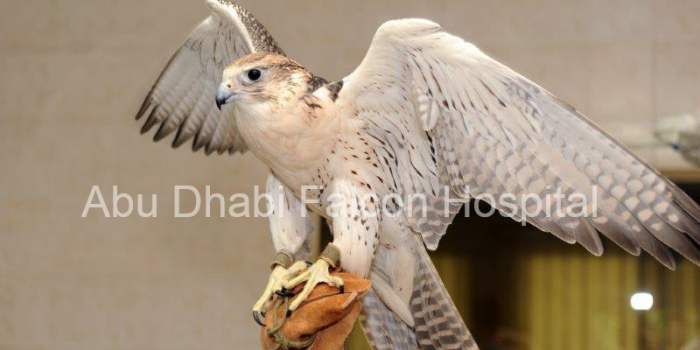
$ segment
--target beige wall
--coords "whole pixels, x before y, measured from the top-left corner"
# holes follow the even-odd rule
[[[193,155],[187,150],[172,151],[167,144],[155,144],[137,133],[139,125],[132,119],[145,92],[165,61],[193,26],[207,14],[203,1],[154,0],[150,1],[46,1],[30,0],[0,2],[0,159],[4,168],[0,176],[0,349],[254,349],[258,337],[248,311],[265,281],[271,250],[264,219],[174,219],[171,212],[173,184],[210,185],[223,193],[245,192],[264,181],[265,169],[250,156],[240,158]],[[700,2],[693,0],[666,0],[388,1],[248,1],[241,1],[266,24],[287,52],[320,74],[334,80],[351,71],[360,60],[376,27],[386,19],[407,16],[428,17],[471,41],[569,101],[604,125],[652,125],[655,116],[694,110],[700,102]],[[160,194],[158,219],[105,219],[94,215],[82,220],[81,211],[93,183],[108,191],[113,184],[130,193]],[[645,151],[643,156],[660,164],[671,157],[662,151]]]

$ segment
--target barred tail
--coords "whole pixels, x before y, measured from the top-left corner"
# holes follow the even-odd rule
[[[394,314],[380,299],[374,290],[370,290],[368,294],[363,297],[362,326],[366,336],[373,349],[378,350],[418,349],[414,330]]]
[[[396,298],[388,295],[394,295],[381,289],[390,284],[395,290],[398,286],[388,281],[386,271],[391,271],[391,266],[382,266],[397,262],[390,259],[376,259],[371,272],[373,282],[378,279],[388,283],[374,283],[372,292],[363,299],[363,328],[371,345],[377,350],[406,349],[459,349],[478,350],[478,347],[446,290],[418,235],[411,248],[414,258],[414,275],[408,307],[414,324],[409,324],[386,305],[396,305]],[[383,254],[379,250],[376,255]],[[394,299],[387,302],[387,298]]]

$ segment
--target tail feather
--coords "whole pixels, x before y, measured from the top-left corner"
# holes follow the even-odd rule
[[[417,269],[411,303],[411,311],[414,318],[416,338],[421,349],[461,349],[478,350],[478,346],[462,319],[429,257],[425,249],[421,246],[418,250]]]
[[[414,258],[414,271],[411,286],[410,300],[406,299],[413,319],[413,327],[386,305],[395,305],[397,297],[386,303],[381,298],[391,294],[384,291],[373,290],[363,298],[363,309],[362,326],[369,341],[373,348],[378,350],[401,349],[459,349],[478,350],[478,347],[446,290],[424,247],[419,235],[415,235],[415,240],[409,239],[403,240],[402,244],[413,244],[409,248]],[[396,261],[392,259],[392,252],[380,245],[372,269],[371,276],[373,280],[380,279],[397,290],[404,288],[399,281],[387,281],[393,274],[386,273],[396,267]]]
[[[368,294],[363,297],[363,310],[361,319],[362,325],[368,340],[374,350],[386,350],[405,349],[409,350],[418,349],[414,331],[404,322],[399,318],[382,302],[374,291],[370,290]]]

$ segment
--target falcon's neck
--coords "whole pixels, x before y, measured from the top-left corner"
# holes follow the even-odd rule
[[[295,187],[308,184],[310,174],[323,164],[330,155],[340,135],[346,134],[349,126],[342,119],[334,100],[325,86],[312,93],[304,93],[287,104],[263,104],[252,106],[238,106],[237,120],[239,130],[249,149],[261,160],[269,166],[279,179],[289,187]]]

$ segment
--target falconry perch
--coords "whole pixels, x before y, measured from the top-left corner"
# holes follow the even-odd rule
[[[531,195],[545,200],[556,188],[565,194],[598,192],[598,216],[582,217],[525,213],[526,207],[510,213],[570,243],[578,242],[595,255],[603,254],[601,233],[633,255],[646,251],[670,269],[675,267],[673,250],[695,263],[700,263],[700,207],[674,185],[577,112],[544,89],[483,53],[476,46],[448,33],[430,20],[412,19],[389,21],[378,28],[366,56],[354,72],[339,81],[327,82],[284,54],[261,24],[246,10],[227,0],[207,0],[212,12],[191,34],[169,63],[144,101],[137,118],[144,118],[143,133],[157,126],[156,141],[174,133],[174,148],[191,140],[194,151],[233,153],[249,150],[269,167],[268,190],[282,201],[269,221],[275,249],[297,258],[310,230],[312,214],[328,218],[334,236],[331,245],[338,253],[341,268],[372,279],[372,291],[364,300],[363,326],[375,349],[473,349],[477,347],[439,278],[424,248],[434,249],[463,203],[448,199],[509,194],[518,200]],[[307,280],[305,290],[290,307],[296,308],[315,283],[343,284],[329,274],[330,260],[321,258],[312,265],[276,266],[254,313],[275,292]],[[393,195],[403,198],[421,197],[410,212],[396,200],[380,200]],[[311,186],[305,195],[311,202],[301,204],[303,186]],[[508,209],[495,200],[491,204],[503,212]],[[303,215],[307,206],[311,215]]]

